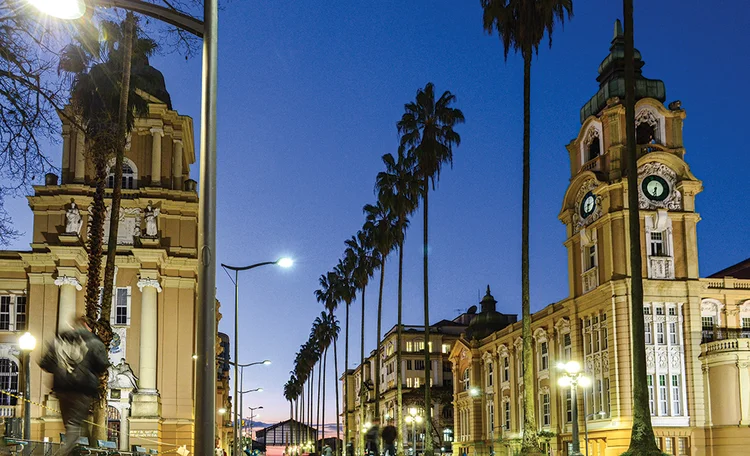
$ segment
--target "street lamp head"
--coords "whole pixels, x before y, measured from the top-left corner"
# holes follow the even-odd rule
[[[410,407],[408,411],[409,415],[413,416],[412,417],[416,416],[418,411],[416,407]]]
[[[581,364],[576,361],[568,361],[565,366],[565,370],[570,374],[575,374],[579,373],[581,369]]]
[[[224,408],[220,408],[219,410],[218,408],[218,413],[221,415],[225,414],[227,410]]]
[[[558,380],[558,385],[564,388],[570,387],[571,383],[571,379],[569,376],[565,375],[561,376]]]
[[[404,419],[406,423],[410,424],[410,423],[414,420],[412,416],[406,416]]]
[[[26,0],[32,5],[42,12],[48,15],[62,19],[69,19],[67,20],[77,19],[83,16],[86,11],[86,5],[84,0]]]
[[[283,257],[278,260],[277,260],[276,264],[283,268],[287,268],[292,267],[294,263],[293,259],[287,257]]]
[[[263,388],[257,388],[256,392],[257,391],[258,392],[262,392],[264,391]]]
[[[35,349],[36,343],[36,339],[29,332],[25,332],[19,339],[19,346],[21,350],[29,352]]]
[[[474,397],[478,397],[480,395],[480,391],[478,387],[471,387],[469,391],[470,395]]]
[[[591,379],[585,375],[581,375],[578,380],[578,384],[582,387],[585,388],[591,386]]]
[[[418,424],[422,422],[423,420],[422,416],[421,415],[417,415],[415,418],[416,423]]]
[[[271,361],[269,360],[265,360],[261,363],[264,365],[270,365],[271,363]]]

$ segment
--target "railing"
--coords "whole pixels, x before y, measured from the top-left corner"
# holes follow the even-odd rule
[[[592,267],[586,271],[582,274],[583,288],[583,293],[586,293],[594,289],[599,285],[598,280],[598,267]]]
[[[745,331],[743,336],[739,338],[732,338],[710,341],[703,341],[701,346],[702,354],[725,352],[750,351],[750,331]]]
[[[707,283],[708,288],[714,288],[737,289],[743,289],[750,290],[750,280],[746,279],[738,279],[731,277],[723,277],[719,278],[705,279]]]
[[[638,150],[638,156],[640,157],[649,153],[654,152],[669,152],[669,149],[665,146],[660,144],[654,143],[650,143],[652,144],[638,145],[636,146]]]
[[[702,338],[701,343],[704,344],[719,341],[726,341],[735,342],[739,339],[747,339],[750,344],[750,328],[725,328],[715,327],[712,329],[703,328],[702,333]]]
[[[674,279],[674,261],[672,257],[661,257],[651,256],[649,259],[649,278],[654,279]]]
[[[0,417],[5,418],[11,418],[15,416],[15,412],[16,406],[7,405],[3,405],[1,406],[0,407]]]
[[[581,172],[586,171],[600,170],[599,164],[600,160],[600,156],[598,156],[583,164],[581,168]]]

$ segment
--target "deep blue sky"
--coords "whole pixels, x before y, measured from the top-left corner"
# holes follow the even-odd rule
[[[220,13],[218,129],[218,262],[242,265],[292,255],[298,262],[291,271],[266,267],[241,275],[240,363],[272,358],[273,363],[245,373],[245,388],[266,388],[245,398],[245,406],[264,405],[261,421],[271,422],[289,416],[282,394],[297,348],[307,339],[312,321],[322,310],[313,297],[320,275],[328,271],[343,253],[344,243],[363,224],[362,205],[374,202],[373,187],[383,153],[396,152],[396,122],[418,89],[431,80],[439,91],[452,90],[466,118],[453,169],[445,168],[437,191],[430,196],[430,277],[431,321],[453,317],[475,303],[489,283],[502,312],[520,313],[520,231],[522,117],[522,59],[512,53],[505,63],[499,38],[483,33],[480,1],[384,1],[376,2],[278,0],[228,3]],[[665,80],[668,102],[679,98],[687,112],[684,130],[687,163],[706,188],[696,199],[703,220],[699,225],[700,271],[704,276],[750,256],[749,200],[746,195],[749,158],[745,141],[748,61],[745,46],[750,20],[750,6],[741,1],[672,0],[659,2],[635,1],[636,45],[645,59],[644,76]],[[557,218],[570,175],[566,144],[579,133],[579,108],[597,91],[597,67],[608,51],[614,20],[622,15],[621,1],[575,2],[574,19],[555,31],[552,50],[544,43],[532,66],[531,310],[567,297],[565,230]],[[173,53],[156,58],[152,63],[164,72],[175,109],[195,119],[197,150],[200,110],[200,57],[187,61]],[[416,214],[407,238],[405,257],[405,323],[422,322],[421,214]],[[223,270],[216,271],[223,316],[219,329],[233,334],[233,287]],[[384,331],[396,323],[395,260],[386,268]],[[367,351],[375,347],[376,285],[368,289]],[[30,234],[31,215],[24,199],[7,203],[20,229]],[[359,359],[359,300],[352,308],[351,359]],[[327,417],[334,416],[333,382],[329,382]],[[339,368],[343,368],[343,312],[341,308],[342,331]],[[28,249],[28,234],[13,247]]]

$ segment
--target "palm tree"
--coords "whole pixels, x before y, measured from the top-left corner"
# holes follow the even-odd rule
[[[285,384],[283,390],[283,394],[285,399],[289,402],[290,408],[290,434],[287,438],[286,444],[287,448],[287,455],[288,453],[288,448],[292,445],[293,432],[292,425],[294,418],[294,411],[293,404],[296,397],[296,379],[293,374],[292,376]]]
[[[489,34],[496,30],[502,42],[506,61],[511,49],[522,54],[524,62],[524,123],[523,146],[522,235],[522,328],[523,350],[523,379],[525,385],[533,385],[533,369],[529,282],[529,205],[530,183],[530,80],[531,60],[534,52],[538,52],[539,45],[546,32],[551,47],[553,29],[558,20],[563,24],[567,13],[568,19],[573,15],[572,0],[481,0],[484,14],[483,19],[484,28]],[[540,454],[535,417],[534,398],[534,388],[528,386],[524,391],[524,419],[522,449],[523,454]]]
[[[375,376],[375,416],[380,418],[380,379],[381,363],[380,350],[381,338],[382,304],[386,257],[394,249],[396,241],[396,226],[397,220],[395,214],[387,204],[379,198],[378,202],[374,205],[365,205],[363,209],[366,216],[365,230],[369,232],[374,248],[373,253],[378,258],[380,265],[380,278],[377,317],[376,349]]]
[[[414,161],[414,174],[421,182],[421,197],[424,202],[423,213],[423,254],[424,308],[425,392],[425,408],[427,415],[425,419],[426,435],[431,437],[431,427],[432,413],[429,335],[428,240],[428,203],[429,183],[435,188],[435,181],[439,179],[443,163],[453,163],[453,146],[460,145],[460,136],[454,129],[455,125],[465,122],[463,114],[459,109],[451,107],[457,97],[447,90],[435,101],[434,84],[428,82],[425,88],[417,91],[416,100],[405,105],[405,112],[397,125],[401,140],[401,146]],[[426,438],[425,455],[432,456],[433,452],[432,438]]]
[[[403,455],[403,443],[402,434],[404,426],[403,415],[402,377],[402,309],[403,273],[403,246],[405,235],[405,231],[409,223],[407,217],[417,208],[419,192],[419,183],[412,171],[412,164],[400,148],[397,160],[391,154],[387,154],[382,157],[386,170],[378,173],[376,183],[376,190],[380,199],[386,203],[397,216],[396,232],[399,254],[398,276],[397,327],[396,376],[397,380],[397,416],[398,442],[397,455]]]
[[[137,26],[134,14],[128,13],[123,24],[103,20],[100,31],[91,25],[83,25],[75,43],[67,45],[61,53],[58,70],[72,76],[71,91],[71,105],[83,128],[95,170],[94,183],[95,189],[89,226],[89,241],[86,304],[86,316],[94,331],[108,347],[113,334],[109,324],[114,276],[118,217],[112,216],[104,283],[100,279],[105,211],[104,197],[108,160],[115,155],[115,182],[110,210],[119,214],[122,167],[126,135],[132,130],[136,115],[144,115],[148,110],[147,101],[136,92],[157,93],[164,81],[152,72],[143,71],[157,47],[156,42],[144,36]],[[98,424],[106,424],[103,399],[95,409],[95,419]],[[105,372],[100,381],[100,400],[106,396],[107,375]],[[106,439],[106,426],[97,426],[95,438]],[[99,294],[101,284],[103,289],[101,300]]]
[[[349,261],[340,260],[334,269],[335,279],[334,285],[336,296],[342,300],[345,304],[345,358],[343,371],[344,375],[344,433],[345,439],[348,443],[350,429],[349,428],[349,397],[348,393],[349,383],[348,379],[349,347],[349,314],[350,306],[356,296],[356,287],[353,278],[353,264]]]
[[[652,426],[648,390],[645,345],[641,342],[646,339],[643,312],[643,296],[641,234],[638,195],[638,188],[635,123],[635,79],[634,56],[633,0],[624,0],[624,31],[625,47],[624,51],[625,67],[625,106],[627,165],[627,178],[629,217],[631,284],[631,345],[633,352],[633,420],[630,445],[627,454],[642,456],[660,455],[663,453],[657,447]]]
[[[377,259],[373,254],[372,239],[368,238],[368,233],[364,230],[359,230],[357,235],[344,242],[347,246],[346,253],[347,260],[352,262],[352,278],[357,289],[361,290],[362,315],[361,324],[361,352],[360,367],[361,371],[360,402],[360,423],[364,423],[364,416],[366,384],[364,368],[365,300],[365,295],[366,287],[378,263]],[[364,441],[360,438],[360,453],[364,453]]]

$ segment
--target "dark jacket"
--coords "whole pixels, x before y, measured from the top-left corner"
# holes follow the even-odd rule
[[[79,392],[93,397],[97,395],[99,386],[99,377],[105,372],[109,365],[108,355],[105,346],[97,336],[86,330],[81,329],[61,333],[54,341],[49,344],[46,352],[39,364],[41,368],[53,375],[54,384],[53,388],[56,393],[71,391]]]

